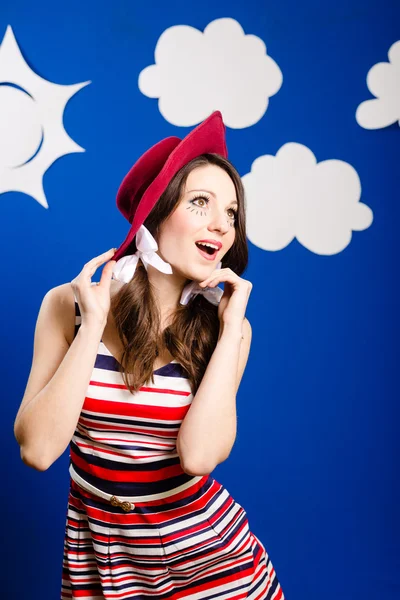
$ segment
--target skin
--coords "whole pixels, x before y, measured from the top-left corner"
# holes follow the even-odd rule
[[[234,243],[235,235],[235,215],[233,209],[237,209],[237,199],[234,183],[226,172],[216,165],[206,165],[194,169],[189,175],[178,206],[160,228],[158,238],[158,255],[172,266],[173,274],[163,274],[149,264],[148,269],[148,277],[154,289],[163,317],[175,309],[179,302],[183,287],[190,279],[200,283],[207,279]],[[221,242],[222,246],[213,261],[205,260],[198,251],[194,241],[203,239],[213,239]],[[203,192],[208,200],[197,198]],[[189,202],[197,197],[194,203]]]

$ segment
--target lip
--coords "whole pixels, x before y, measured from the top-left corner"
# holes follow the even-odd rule
[[[218,252],[216,249],[215,252],[211,255],[210,255],[205,251],[201,250],[197,245],[196,248],[202,257],[209,261],[215,261],[215,260],[217,256]]]
[[[196,240],[196,242],[201,242],[210,243],[216,245],[218,248],[218,252],[222,247],[222,243],[219,241],[211,239],[199,239],[201,240]]]

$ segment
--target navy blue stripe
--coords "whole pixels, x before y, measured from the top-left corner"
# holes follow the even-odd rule
[[[114,371],[118,372],[120,364],[112,355],[98,354],[95,361],[95,367],[99,369],[103,369],[109,371]],[[157,369],[152,373],[154,373],[169,377],[181,377],[181,378],[186,376],[186,370],[180,364],[176,363],[170,363]]]

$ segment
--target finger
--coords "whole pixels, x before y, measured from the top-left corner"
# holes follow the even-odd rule
[[[113,268],[116,263],[116,261],[114,260],[110,260],[104,267],[102,273],[99,284],[101,288],[107,288],[107,290],[110,286],[110,282],[112,278]]]
[[[231,273],[234,274],[232,270],[231,272],[231,269],[226,268],[222,268],[220,269],[216,269],[210,273],[210,275],[203,281],[207,281],[214,277],[218,275],[223,275],[227,273]]]
[[[232,275],[225,273],[218,273],[216,274],[211,276],[199,284],[202,287],[206,287],[206,286],[216,282],[226,282],[233,283],[238,282],[240,278],[237,275],[233,274]]]
[[[202,287],[206,287],[209,283],[215,279],[216,275],[211,275],[213,276],[210,276],[198,284]]]
[[[85,264],[82,270],[82,274],[86,277],[91,278],[96,271],[99,266],[111,258],[115,253],[116,249],[113,248],[108,251],[92,259]]]
[[[116,251],[115,247],[111,249],[93,258],[86,263],[85,266],[91,266],[89,267],[97,266],[111,259],[109,258],[114,255]]]

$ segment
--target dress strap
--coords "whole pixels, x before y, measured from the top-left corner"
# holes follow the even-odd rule
[[[75,296],[75,323],[74,340],[78,332],[79,328],[81,324],[81,315],[78,302],[77,301]]]

